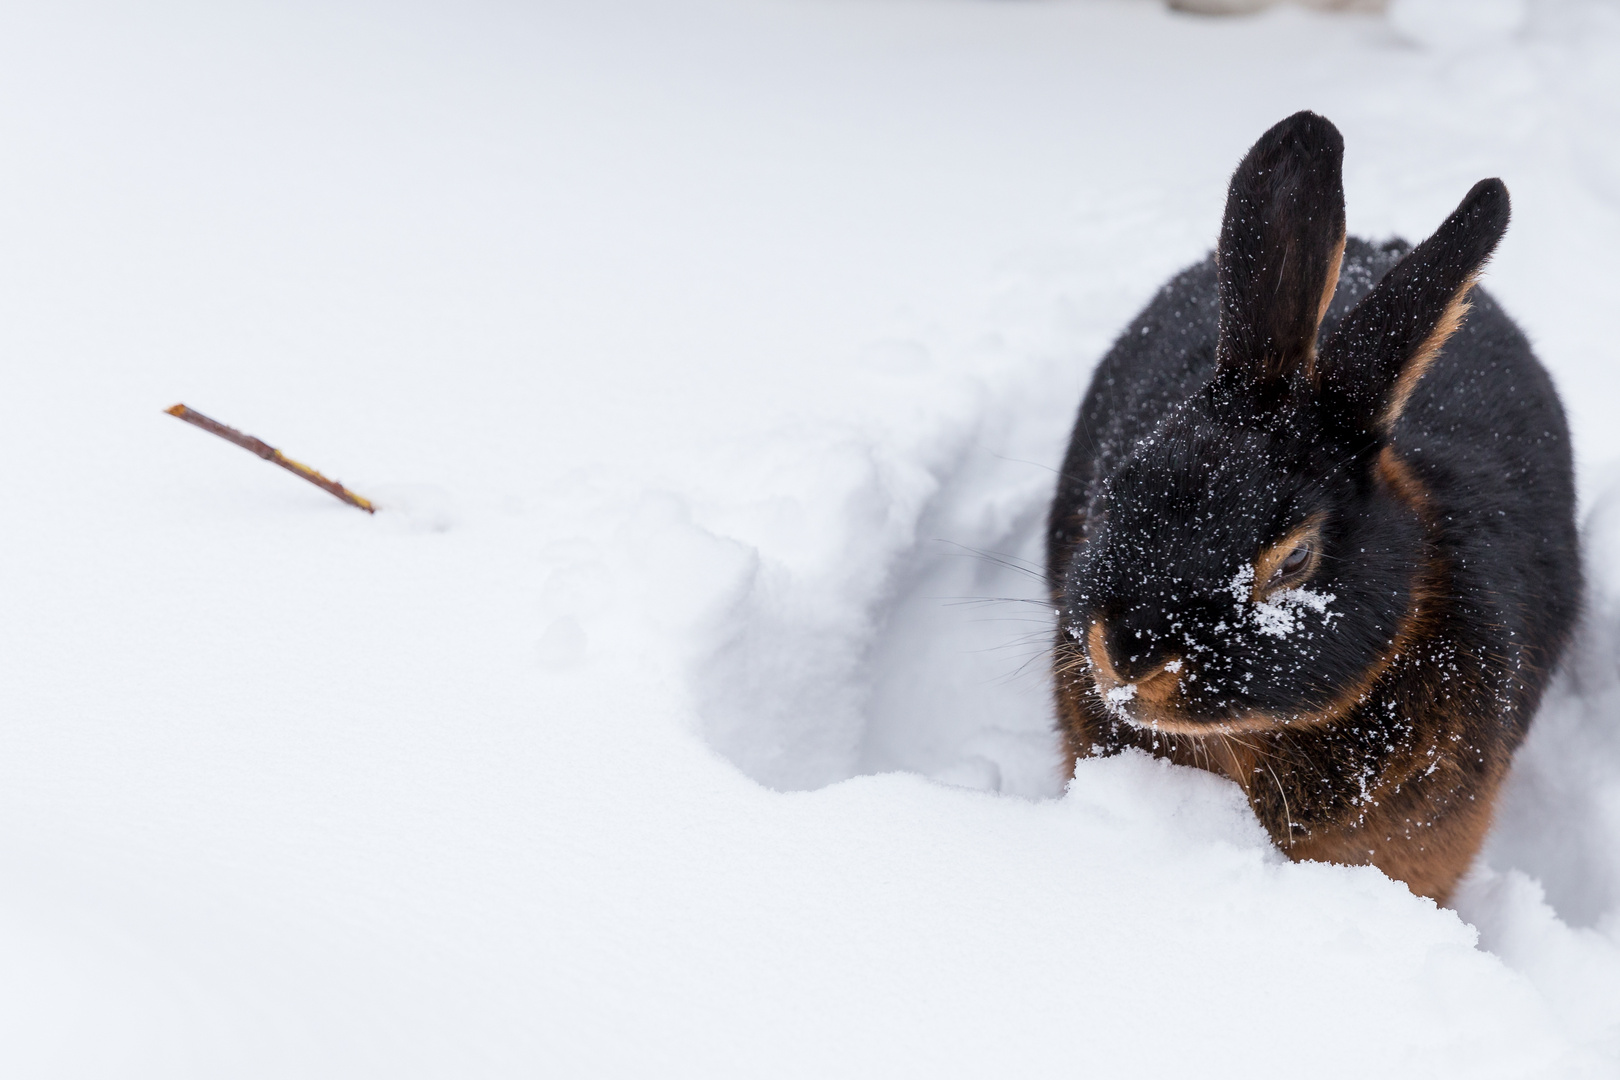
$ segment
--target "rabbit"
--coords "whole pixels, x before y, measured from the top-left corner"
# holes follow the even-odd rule
[[[1508,226],[1511,203],[1500,179],[1479,181],[1428,241],[1373,243],[1346,237],[1340,132],[1324,117],[1301,111],[1264,132],[1233,172],[1216,252],[1166,283],[1098,364],[1080,408],[1048,520],[1047,579],[1057,619],[1053,666],[1058,726],[1069,760],[1135,748],[1234,779],[1277,846],[1292,859],[1371,865],[1443,905],[1475,856],[1491,820],[1493,800],[1573,630],[1581,591],[1570,439],[1556,389],[1517,326],[1475,281]]]

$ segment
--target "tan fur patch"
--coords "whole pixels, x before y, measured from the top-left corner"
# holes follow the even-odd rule
[[[1396,381],[1390,399],[1378,421],[1378,428],[1386,437],[1391,434],[1417,385],[1446,342],[1458,329],[1471,306],[1469,296],[1477,278],[1477,274],[1468,279],[1453,296],[1433,329],[1407,362]]]
[[[1416,512],[1427,521],[1429,517],[1428,492],[1412,472],[1409,466],[1394,450],[1392,446],[1385,445],[1380,451],[1375,463],[1375,468],[1378,478],[1388,486],[1398,499]]]
[[[1324,318],[1335,294],[1340,275],[1347,239],[1347,232],[1342,230],[1329,263],[1329,272],[1320,301],[1316,321],[1319,326]]]
[[[1318,331],[1335,294],[1340,276],[1347,239],[1347,232],[1342,230],[1329,263],[1328,274],[1316,317],[1316,327]],[[1306,376],[1314,383],[1316,379],[1316,361],[1317,357],[1315,338],[1314,334],[1305,366]]]

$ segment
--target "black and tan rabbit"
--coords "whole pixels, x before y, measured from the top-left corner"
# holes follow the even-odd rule
[[[1233,173],[1216,254],[1167,283],[1099,364],[1081,407],[1048,525],[1048,579],[1058,613],[1055,677],[1060,729],[1071,757],[1137,748],[1232,777],[1278,845],[1293,858],[1373,865],[1444,903],[1484,839],[1496,792],[1573,628],[1581,590],[1568,427],[1552,384],[1519,329],[1474,282],[1509,224],[1509,195],[1500,180],[1481,180],[1431,238],[1414,248],[1346,239],[1340,135],[1327,119],[1302,111],[1265,132]]]

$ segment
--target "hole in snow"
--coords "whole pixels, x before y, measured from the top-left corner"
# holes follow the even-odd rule
[[[1043,579],[1042,531],[1055,480],[1054,472],[1078,392],[1073,371],[1057,376],[1006,389],[943,439],[905,453],[870,447],[842,448],[859,470],[834,508],[837,537],[823,544],[819,559],[774,562],[765,548],[742,598],[725,613],[722,643],[698,665],[696,684],[705,737],[757,781],[780,790],[810,789],[863,773],[914,771],[948,783],[1030,796],[1059,795],[1066,779],[1053,726],[1047,669],[1052,620]]]

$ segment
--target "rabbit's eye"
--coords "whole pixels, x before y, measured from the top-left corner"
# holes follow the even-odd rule
[[[1311,551],[1309,545],[1301,544],[1293,549],[1278,568],[1276,575],[1278,579],[1289,577],[1304,567],[1310,559]]]
[[[1257,603],[1267,595],[1284,587],[1297,587],[1313,574],[1320,558],[1322,530],[1326,516],[1314,513],[1310,518],[1264,549],[1257,558],[1254,568],[1252,599]]]

